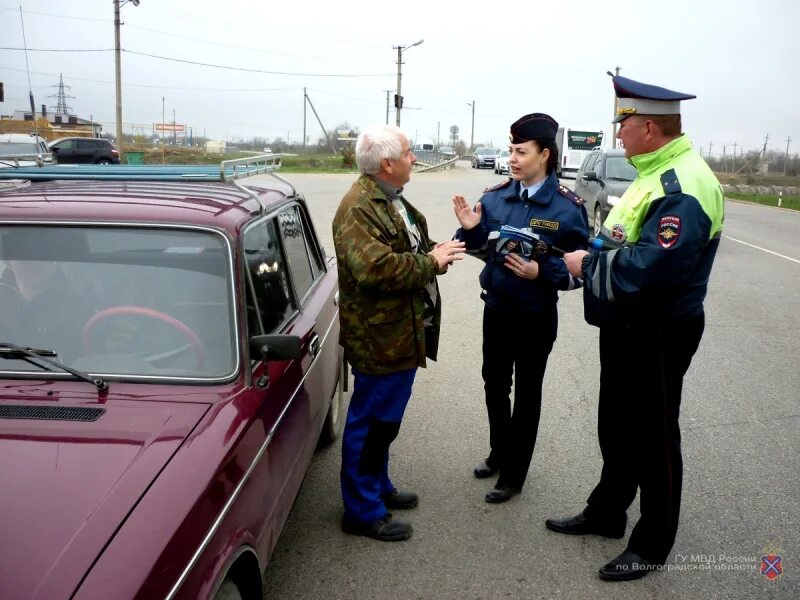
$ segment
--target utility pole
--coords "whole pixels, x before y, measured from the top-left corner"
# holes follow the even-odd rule
[[[390,101],[390,94],[392,90],[385,90],[386,94],[386,109],[385,124],[388,125],[389,123]]]
[[[395,101],[396,113],[396,126],[400,128],[401,120],[401,112],[403,101],[401,89],[402,69],[401,71],[402,59],[402,52],[413,47],[421,44],[424,40],[422,39],[406,47],[397,45],[397,81]]]
[[[471,103],[467,103],[468,106],[471,106],[472,110],[471,132],[470,143],[470,152],[474,151],[474,131],[475,109],[475,102],[474,99]]]
[[[786,141],[787,141],[786,151],[785,153],[784,164],[783,175],[785,176],[787,172],[788,157],[789,151],[789,146],[791,141],[791,137],[789,136]]]
[[[116,131],[117,145],[119,153],[123,154],[122,135],[122,111],[121,88],[121,59],[120,36],[120,0],[114,0],[114,16],[115,38],[115,66],[116,88]]]
[[[162,130],[160,133],[161,138],[162,154],[162,164],[165,164],[165,140],[164,142],[165,133],[162,128]],[[165,122],[165,99],[162,95],[162,127]]]
[[[613,123],[612,130],[612,148],[617,148],[617,123]],[[618,106],[618,99],[614,91],[614,97],[613,118],[616,118],[617,114]],[[616,76],[618,76],[621,69],[618,65],[615,69]],[[611,72],[609,71],[606,73],[610,76],[612,76]]]
[[[762,160],[766,160],[766,150],[769,137],[769,133],[767,133],[765,137],[765,140],[762,152]]]
[[[734,173],[736,172],[735,169],[736,147],[737,149],[738,142],[734,142],[733,147],[733,154],[732,167],[731,172]]]
[[[177,146],[177,136],[176,125],[175,112],[175,108],[173,108],[173,146]]]
[[[303,89],[304,98],[303,101],[303,136],[302,149],[302,153],[305,154],[306,150],[306,125],[307,103],[306,104],[307,92],[305,86]]]
[[[437,122],[437,145],[436,143],[437,150],[438,150],[440,143],[440,122]]]
[[[710,161],[712,157],[712,152],[713,142],[712,140],[709,144],[709,152],[708,157]]]
[[[722,168],[723,172],[727,173],[726,160],[726,145],[723,145],[722,164]]]

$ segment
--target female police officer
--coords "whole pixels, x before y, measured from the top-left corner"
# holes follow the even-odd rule
[[[547,360],[557,334],[557,310],[558,290],[570,290],[581,284],[570,275],[562,259],[549,246],[566,251],[586,248],[588,232],[587,215],[581,199],[559,183],[555,170],[559,154],[554,140],[559,124],[547,114],[535,113],[524,116],[510,126],[510,179],[486,191],[472,210],[462,195],[453,196],[454,210],[461,226],[455,236],[466,243],[467,251],[486,262],[479,278],[484,302],[483,329],[483,375],[490,430],[490,455],[473,470],[476,477],[487,478],[499,472],[497,483],[484,499],[491,503],[505,502],[521,490],[530,464],[536,439],[541,407],[542,386]],[[513,413],[510,400],[512,373],[516,373]]]

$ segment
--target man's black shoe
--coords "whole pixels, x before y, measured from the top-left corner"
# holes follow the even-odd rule
[[[387,509],[394,510],[407,510],[417,507],[419,500],[418,495],[414,492],[394,490],[391,494],[381,497]]]
[[[495,487],[486,494],[485,499],[486,503],[503,503],[507,501],[515,495],[519,494],[521,490],[520,488],[510,487]]]
[[[382,541],[401,541],[409,539],[412,535],[413,531],[411,524],[403,521],[393,519],[391,513],[387,513],[383,518],[370,522],[361,522],[343,518],[341,527],[343,532],[353,535],[358,535],[368,537]]]
[[[580,513],[572,517],[560,519],[547,519],[545,522],[546,527],[553,531],[566,534],[577,535],[583,535],[590,534],[617,539],[624,537],[625,533],[626,521],[611,525],[586,518],[583,513]]]
[[[494,466],[490,465],[488,459],[483,461],[474,468],[474,476],[479,479],[488,478],[494,475],[498,472],[499,468]]]
[[[624,552],[602,567],[599,571],[599,577],[606,581],[627,581],[639,579],[645,576],[656,567],[638,555],[626,549]]]

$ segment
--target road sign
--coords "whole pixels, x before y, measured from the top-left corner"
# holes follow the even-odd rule
[[[185,124],[161,123],[155,123],[155,130],[158,131],[181,132],[185,131]]]

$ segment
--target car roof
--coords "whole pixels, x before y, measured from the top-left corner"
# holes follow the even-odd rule
[[[50,222],[172,224],[208,226],[224,229],[233,234],[245,223],[290,199],[298,197],[292,185],[273,172],[279,165],[280,155],[264,155],[259,157],[224,161],[219,165],[125,165],[103,166],[89,165],[15,168],[0,170],[0,222]],[[241,179],[263,174],[273,175],[258,180],[248,179],[246,186]]]
[[[53,143],[60,142],[66,140],[93,140],[106,142],[111,143],[111,140],[104,138],[98,138],[86,136],[72,136],[68,137],[61,137],[53,140],[49,143]]]
[[[0,141],[12,143],[29,143],[32,141],[36,141],[37,138],[42,141],[46,141],[42,137],[37,135],[24,133],[0,133]]]

